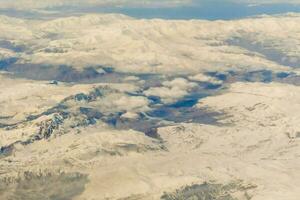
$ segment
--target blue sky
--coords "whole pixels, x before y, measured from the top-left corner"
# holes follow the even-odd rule
[[[153,18],[176,19],[207,19],[211,20],[226,19],[237,19],[247,17],[260,15],[265,14],[273,15],[274,14],[281,14],[291,12],[300,12],[300,4],[282,3],[255,4],[248,4],[244,2],[236,2],[217,0],[212,0],[208,1],[198,0],[197,2],[193,2],[193,4],[189,4],[173,7],[160,7],[156,8],[148,7],[129,7],[105,9],[101,8],[95,8],[90,10],[90,11],[115,12],[120,12],[134,17],[141,18]]]
[[[77,13],[89,13],[93,12],[100,13],[121,13],[139,18],[154,18],[177,19],[233,19],[265,14],[279,14],[289,12],[300,12],[300,0],[219,0],[0,0],[0,14],[13,15],[13,16],[24,15],[30,16],[34,13],[38,13],[58,15],[71,15]]]

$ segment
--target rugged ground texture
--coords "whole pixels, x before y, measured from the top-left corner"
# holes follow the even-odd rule
[[[42,199],[59,200],[99,200],[104,199],[135,200],[139,199],[194,200],[300,200],[300,79],[299,75],[300,59],[299,47],[300,39],[300,15],[290,14],[282,16],[268,16],[232,21],[203,21],[197,20],[185,21],[139,20],[120,15],[91,15],[51,20],[24,20],[0,16],[0,83],[0,200],[38,200]]]

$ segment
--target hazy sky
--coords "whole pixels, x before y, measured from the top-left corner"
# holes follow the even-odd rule
[[[0,0],[0,8],[26,9],[43,9],[66,6],[81,7],[102,6],[102,7],[106,6],[111,7],[129,7],[127,6],[134,7],[132,6],[139,7],[165,7],[184,6],[188,6],[199,5],[204,4],[209,2],[217,4],[228,3],[234,3],[250,5],[265,4],[276,4],[280,3],[289,4],[300,4],[300,0]]]
[[[249,16],[265,14],[276,14],[290,12],[300,12],[300,0],[0,0],[0,14],[3,14],[15,16],[33,16],[33,13],[53,14],[62,15],[71,15],[76,13],[105,12],[105,13],[112,12],[121,13],[135,17],[144,18],[166,18],[175,19],[173,18],[184,19],[200,18],[209,19],[228,19],[241,18]]]

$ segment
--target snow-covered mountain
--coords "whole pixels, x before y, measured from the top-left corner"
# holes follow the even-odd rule
[[[218,69],[259,69],[263,68],[280,69],[299,66],[299,31],[300,16],[295,14],[273,17],[269,16],[231,21],[210,21],[192,20],[188,21],[156,20],[139,20],[116,14],[109,14],[105,15],[89,15],[77,17],[70,17],[46,21],[24,20],[10,18],[2,16],[0,22],[2,40],[11,44],[24,46],[23,51],[19,53],[19,63],[38,64],[49,64],[53,65],[66,64],[78,68],[82,68],[93,65],[105,65],[114,67],[119,71],[162,73],[187,73]]]
[[[37,200],[44,199],[107,200],[170,199],[263,200],[298,200],[300,195],[298,187],[300,183],[300,104],[300,76],[299,72],[300,58],[300,16],[296,14],[266,16],[230,21],[136,19],[122,15],[108,14],[60,18],[52,20],[27,20],[0,16],[0,200],[23,199]]]

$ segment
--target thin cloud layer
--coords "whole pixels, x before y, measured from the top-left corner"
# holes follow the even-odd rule
[[[193,2],[197,4],[201,4],[203,2],[207,2],[224,3],[235,3],[242,4],[255,5],[272,4],[300,4],[300,0],[194,0]]]
[[[244,2],[251,5],[252,4],[258,4],[256,5],[265,4],[300,4],[300,0],[287,0],[289,1],[285,0],[243,0],[242,2]],[[234,1],[238,3],[240,2],[242,1],[234,0]]]
[[[177,6],[191,3],[193,1],[191,0],[136,0],[0,0],[0,8],[5,9],[21,9],[19,10],[28,9],[46,9],[57,8],[66,6],[77,7],[89,7],[93,6],[114,7],[133,6],[146,7],[161,7],[159,6],[168,7]]]

